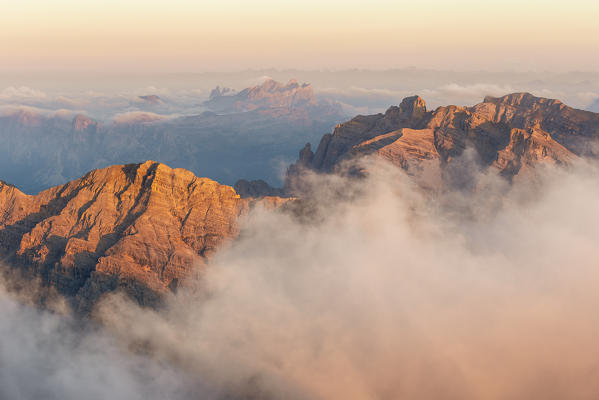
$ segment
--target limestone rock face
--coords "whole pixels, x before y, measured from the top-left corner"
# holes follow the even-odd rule
[[[426,108],[422,99],[416,96],[402,100],[401,106],[392,106],[383,114],[364,116],[359,115],[348,122],[338,125],[334,130],[333,134],[324,135],[311,161],[311,165],[316,169],[324,171],[331,171],[337,163],[358,146],[362,143],[390,133],[403,127],[416,129],[423,127]],[[369,151],[376,147],[370,146],[364,151]],[[387,143],[386,139],[378,144]]]
[[[298,161],[288,169],[287,187],[293,187],[292,181],[303,167],[322,172],[334,171],[345,160],[368,154],[376,154],[415,174],[422,170],[426,165],[436,165],[441,172],[455,160],[462,156],[467,148],[474,149],[477,163],[483,168],[493,168],[504,177],[512,179],[521,171],[540,161],[567,164],[579,156],[599,157],[599,114],[570,108],[557,100],[536,97],[527,93],[514,93],[501,98],[487,97],[484,102],[471,107],[448,106],[427,112],[424,100],[417,96],[404,99],[398,107],[393,106],[383,114],[360,116],[337,126],[332,134],[324,134],[316,151],[312,153],[309,144],[302,150]]]
[[[46,284],[56,287],[62,293],[76,299],[79,307],[85,312],[102,293],[122,287],[142,304],[153,304],[166,292],[176,289],[181,280],[206,259],[221,244],[236,235],[238,215],[245,213],[255,201],[241,198],[232,187],[223,185],[206,178],[199,178],[187,170],[171,168],[163,164],[150,161],[144,163],[110,167],[92,171],[81,178],[62,186],[52,188],[34,196],[24,194],[14,187],[0,182],[0,254],[13,265],[41,277]],[[277,206],[277,199],[267,199],[266,205]]]

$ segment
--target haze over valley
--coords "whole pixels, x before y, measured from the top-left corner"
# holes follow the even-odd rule
[[[51,82],[26,74],[18,80],[24,85],[6,87],[0,94],[0,134],[5,144],[1,163],[5,172],[1,177],[31,194],[67,182],[92,169],[121,163],[140,162],[151,159],[232,185],[239,179],[253,180],[261,179],[273,186],[281,186],[287,165],[293,162],[299,149],[307,142],[316,145],[323,134],[332,132],[335,125],[355,115],[383,112],[406,97],[417,93],[426,99],[430,109],[447,104],[471,105],[481,101],[486,95],[499,96],[514,92],[529,92],[542,97],[557,98],[574,107],[596,111],[599,92],[597,73],[523,73],[461,72],[405,69],[382,72],[366,71],[249,71],[237,73],[207,73],[170,76],[144,76],[128,79],[104,76],[96,87],[94,75],[87,74],[70,81],[69,90],[55,90],[66,78]],[[220,101],[211,98],[217,88],[224,91]],[[296,80],[293,76],[302,76],[319,86]],[[253,88],[254,92],[240,100],[239,95]]]

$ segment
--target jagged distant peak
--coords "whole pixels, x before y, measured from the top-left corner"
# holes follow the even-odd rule
[[[252,90],[264,90],[273,92],[278,91],[291,91],[298,88],[304,88],[311,87],[310,83],[304,83],[300,84],[295,78],[291,78],[287,83],[280,82],[275,80],[271,78],[268,78],[261,84],[248,88],[248,89]]]
[[[151,105],[158,105],[164,103],[164,101],[157,95],[140,95],[139,98],[140,99],[147,103]]]
[[[416,116],[421,117],[427,112],[426,103],[420,96],[416,95],[404,98],[398,106],[390,106],[384,114],[389,116],[396,113],[403,115],[407,118],[411,118]]]
[[[217,86],[211,93],[208,101],[204,103],[206,107],[214,111],[223,112],[228,112],[249,111],[259,109],[275,108],[279,109],[283,108],[292,109],[299,107],[316,105],[317,103],[312,86],[308,83],[300,83],[295,79],[291,79],[286,83],[279,82],[269,77],[261,83],[244,89],[239,92],[235,92],[230,89]]]
[[[290,80],[287,84],[282,83],[271,79],[266,81],[260,85],[254,86],[247,89],[247,96],[250,98],[259,98],[269,96],[293,96],[298,93],[299,93],[308,98],[314,98],[314,94],[311,85],[306,83],[301,85],[294,79]]]
[[[249,95],[260,93],[280,93],[289,92],[290,94],[296,89],[312,88],[309,83],[304,83],[300,84],[295,78],[290,79],[287,83],[280,82],[268,77],[262,83],[250,86],[238,92],[234,89],[227,87],[222,87],[218,85],[212,90],[208,99],[212,99],[224,96]]]
[[[486,96],[483,101],[483,103],[505,104],[515,106],[521,106],[528,107],[534,104],[559,105],[563,104],[560,100],[541,97],[539,97],[527,92],[517,92],[498,97],[490,96]]]
[[[227,87],[222,87],[218,85],[210,92],[209,98],[211,99],[223,96],[229,96],[234,95],[238,92],[237,91],[231,88]]]

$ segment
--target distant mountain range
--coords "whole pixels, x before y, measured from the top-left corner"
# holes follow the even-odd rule
[[[282,84],[272,80],[267,80],[261,85],[248,88],[237,93],[231,89],[218,87],[212,91],[209,100],[203,104],[214,112],[225,113],[251,111],[259,109],[266,110],[277,109],[298,110],[300,109],[315,112],[317,108],[320,112],[336,113],[340,111],[340,106],[331,102],[316,101],[313,90],[310,84],[299,84],[296,80],[292,79],[286,84]]]
[[[177,167],[183,167],[201,176],[210,176],[222,182],[232,184],[239,178],[264,179],[271,184],[280,184],[283,166],[293,160],[297,149],[307,141],[315,140],[344,118],[340,107],[330,102],[320,102],[315,100],[311,85],[290,81],[286,86],[268,79],[262,85],[251,87],[231,96],[218,92],[204,106],[213,111],[191,116],[169,117],[151,112],[139,111],[129,112],[119,115],[111,122],[102,123],[84,115],[67,118],[60,114],[49,116],[31,109],[18,108],[0,115],[0,175],[26,192],[33,193],[75,179],[91,169],[137,161],[152,159]],[[163,100],[155,95],[144,95],[138,99],[149,107],[161,107]]]
[[[176,290],[181,281],[194,271],[193,265],[203,263],[223,242],[237,236],[237,219],[258,203],[270,207],[292,208],[311,195],[301,188],[301,179],[306,169],[324,174],[337,171],[346,172],[344,163],[368,155],[382,158],[403,169],[426,188],[440,190],[449,187],[467,191],[475,189],[471,176],[480,171],[494,174],[508,182],[534,174],[535,166],[545,163],[567,166],[580,157],[595,158],[599,156],[599,114],[570,108],[557,100],[536,97],[526,93],[515,93],[501,97],[488,97],[481,103],[471,107],[447,106],[429,112],[423,99],[417,96],[405,98],[399,106],[392,106],[385,113],[356,117],[336,127],[332,133],[323,136],[315,153],[309,144],[301,150],[299,160],[289,167],[285,189],[274,189],[263,181],[240,181],[234,189],[207,178],[198,178],[191,172],[151,161],[117,166],[92,171],[78,179],[31,196],[6,183],[0,183],[0,256],[13,267],[42,278],[42,282],[70,298],[81,311],[88,311],[101,294],[120,288],[142,304],[155,305],[165,293]],[[89,143],[99,143],[98,149],[110,142],[110,150],[125,158],[132,142],[142,147],[144,138],[160,148],[185,149],[185,142],[176,142],[177,130],[197,125],[195,118],[182,119],[168,129],[154,131],[153,125],[136,124],[105,130],[93,120],[78,116],[70,123],[54,120],[41,121],[37,116],[22,114],[12,120],[19,126],[35,127],[45,123],[66,135],[75,147],[83,141],[90,157],[95,153]],[[233,122],[248,121],[248,115],[255,116],[256,111],[232,115]],[[207,161],[219,165],[219,147],[213,147],[215,155]],[[221,121],[220,115],[197,117],[203,120]],[[191,158],[197,149],[189,145],[185,155]],[[122,141],[106,141],[101,135],[112,135]],[[47,141],[37,144],[50,146],[52,135],[50,130]],[[359,177],[362,171],[349,168],[349,172]],[[23,148],[21,156],[34,157]],[[136,140],[130,141],[123,132]],[[246,147],[237,150],[242,154]]]

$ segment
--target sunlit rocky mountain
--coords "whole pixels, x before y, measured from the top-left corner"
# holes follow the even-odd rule
[[[486,97],[483,102],[471,107],[447,106],[428,111],[424,99],[417,96],[405,98],[399,106],[392,106],[384,113],[357,117],[336,127],[332,134],[324,135],[314,152],[309,142],[301,151],[299,161],[290,167],[288,185],[293,186],[293,175],[304,169],[326,172],[338,171],[344,162],[361,156],[375,154],[402,168],[415,177],[426,177],[426,184],[438,187],[449,184],[453,186],[468,186],[472,169],[489,170],[510,181],[542,162],[564,165],[568,165],[580,157],[595,158],[599,157],[599,114],[569,107],[558,100],[536,97],[527,93],[516,93],[500,97]]]
[[[256,200],[242,199],[232,188],[207,178],[199,178],[189,171],[182,169],[173,169],[163,164],[150,161],[141,164],[120,165],[93,171],[74,181],[44,191],[34,196],[25,194],[13,186],[0,181],[0,252],[4,260],[32,277],[43,277],[43,282],[74,301],[77,308],[86,312],[104,292],[122,289],[142,304],[155,306],[165,292],[176,291],[178,285],[196,269],[224,242],[237,234],[237,219],[258,204],[268,207],[276,207],[288,200],[277,198]]]

